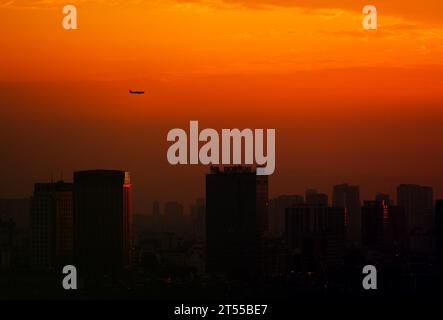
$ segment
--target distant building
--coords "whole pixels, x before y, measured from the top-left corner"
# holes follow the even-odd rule
[[[440,274],[443,274],[443,199],[436,201],[435,218],[436,229],[437,251],[437,257],[439,265],[439,268]]]
[[[182,235],[186,228],[184,216],[184,210],[183,205],[178,202],[174,201],[165,202],[163,219],[164,225],[164,232],[171,232]]]
[[[390,196],[389,194],[381,193],[377,193],[375,197],[375,201],[379,202],[384,201],[389,205],[393,205],[394,204],[392,200],[391,201]]]
[[[155,229],[154,223],[154,219],[152,215],[138,214],[132,214],[132,227],[131,232],[134,239],[142,238],[145,233],[148,232],[153,232]]]
[[[405,210],[407,222],[408,232],[411,232],[419,228],[425,231],[432,229],[434,221],[433,220],[433,188],[411,184],[402,184],[397,187],[397,201],[398,205],[403,206]]]
[[[403,251],[406,247],[407,240],[406,219],[404,209],[403,207],[391,205],[389,201],[389,197],[384,196],[375,198],[379,200],[371,201],[364,201],[364,205],[362,207],[362,244],[365,248],[379,251],[394,252]]]
[[[203,199],[197,199],[194,204],[192,204],[190,209],[191,213],[192,234],[194,238],[195,239],[199,241],[204,241],[205,239],[206,234],[205,227],[205,200]]]
[[[391,201],[389,194],[379,193],[375,195],[375,201],[379,203],[383,206],[383,223],[386,225],[388,223],[389,217],[389,208],[394,205],[393,201]]]
[[[267,276],[280,276],[288,272],[288,252],[287,247],[285,242],[285,238],[268,238],[264,243],[264,271]]]
[[[74,172],[74,236],[75,262],[78,266],[78,271],[86,282],[99,282],[107,276],[118,276],[124,269],[129,267],[131,263],[131,185],[129,173],[124,171],[110,170],[92,170]]]
[[[31,267],[35,269],[50,270],[66,264],[72,262],[73,240],[73,222],[72,183],[68,183],[60,181],[55,183],[36,183],[33,194],[31,198]]]
[[[328,205],[328,195],[323,193],[317,193],[319,192],[315,189],[307,189],[305,193],[305,203],[309,205],[329,206]]]
[[[0,199],[0,269],[12,269],[16,270],[29,268],[30,264],[30,255],[31,207],[31,202],[30,198],[14,198],[12,199]]]
[[[30,230],[31,224],[31,219],[30,212],[31,202],[29,197],[27,198],[18,198],[4,199],[0,199],[0,217],[5,221],[11,219],[13,220],[15,224],[17,229],[22,230]]]
[[[187,253],[187,258],[186,265],[194,269],[196,274],[203,274],[205,271],[205,264],[204,253],[205,255],[204,247],[201,243],[197,243],[192,245],[189,249]]]
[[[179,203],[175,201],[170,201],[165,204],[165,207],[164,212],[165,216],[169,217],[172,219],[179,219],[183,214],[183,206]]]
[[[337,207],[344,208],[345,212],[345,222],[347,233],[347,240],[357,244],[361,243],[361,207],[359,186],[354,186],[346,184],[341,184],[333,187],[333,199],[332,203],[333,207]]]
[[[407,248],[408,240],[408,236],[406,218],[404,207],[395,205],[390,205],[388,208],[388,220],[387,229],[385,237],[387,243],[387,247],[395,249],[396,251],[400,250],[404,250]]]
[[[301,259],[301,265],[297,266],[303,271],[320,271],[323,267],[330,268],[339,268],[343,263],[343,259],[345,244],[344,209],[335,207],[329,207],[322,205],[309,205],[305,204],[292,207],[286,209],[286,241],[290,255],[300,255]]]
[[[381,250],[383,247],[384,241],[384,215],[385,209],[383,201],[364,201],[364,205],[362,207],[362,240],[361,242],[364,247],[368,248],[379,249]]]
[[[143,228],[138,228],[144,231],[150,229],[152,233],[153,232],[161,232],[163,229],[164,216],[161,214],[161,210],[159,200],[154,200],[152,206],[152,211],[149,222],[151,224],[150,226],[146,226]],[[135,222],[134,225],[135,227]]]
[[[268,210],[269,233],[271,237],[277,238],[283,236],[285,231],[285,209],[300,204],[304,204],[304,198],[300,195],[282,195],[269,201]]]
[[[0,215],[0,270],[5,270],[12,269],[14,265],[13,258],[14,260],[14,246],[15,228],[15,224],[12,219],[4,220]]]
[[[222,273],[243,276],[254,276],[260,274],[263,270],[263,242],[267,228],[267,221],[268,181],[267,176],[257,176],[252,168],[237,166],[232,167],[225,167],[223,171],[217,167],[212,167],[210,173],[206,175],[206,270],[211,273]]]

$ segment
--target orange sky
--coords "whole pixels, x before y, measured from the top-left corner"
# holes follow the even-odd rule
[[[62,8],[66,1],[61,0],[0,0],[1,56],[0,79],[5,81],[20,80],[110,80],[158,78],[172,78],[185,75],[203,74],[250,73],[286,73],[302,70],[364,66],[391,67],[413,67],[438,64],[442,61],[443,45],[443,23],[440,18],[443,11],[441,1],[423,1],[427,4],[410,4],[402,0],[381,1],[378,6],[379,18],[379,30],[370,32],[362,29],[361,24],[362,16],[361,9],[368,1],[284,0],[261,0],[121,1],[117,0],[77,1],[79,31],[66,31],[62,29]]]
[[[277,169],[271,181],[271,194],[301,192],[308,187],[316,187],[329,193],[333,183],[348,181],[362,185],[362,192],[367,198],[377,191],[392,192],[398,182],[433,184],[439,197],[443,196],[443,150],[440,138],[443,134],[443,64],[443,1],[392,1],[317,0],[250,0],[130,1],[116,0],[72,1],[77,6],[79,31],[62,30],[62,7],[68,2],[57,0],[0,0],[0,119],[2,175],[9,186],[0,188],[0,197],[28,194],[35,180],[47,180],[50,171],[69,173],[76,169],[100,167],[116,167],[132,171],[136,184],[135,195],[137,208],[141,211],[155,198],[188,201],[203,194],[203,168],[171,167],[166,161],[166,132],[173,127],[187,127],[189,120],[199,120],[203,127],[257,127],[277,129]],[[379,30],[363,31],[361,8],[367,4],[376,4],[379,14]],[[139,97],[127,96],[128,88],[145,90],[147,94]],[[170,190],[177,181],[191,186],[185,190]]]

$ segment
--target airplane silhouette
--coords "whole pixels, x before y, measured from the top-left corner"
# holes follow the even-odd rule
[[[129,90],[129,94],[144,94],[144,91],[137,91]]]

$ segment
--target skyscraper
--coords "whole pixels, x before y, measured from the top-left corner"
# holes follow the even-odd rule
[[[339,267],[343,261],[345,235],[344,220],[344,208],[330,207],[322,205],[317,205],[301,204],[286,209],[286,242],[291,255],[301,254],[302,265],[299,267],[304,271],[315,271],[323,266],[332,268]]]
[[[31,206],[31,201],[29,197],[28,198],[4,199],[0,199],[0,268],[28,268],[30,263],[30,232],[31,228],[30,224]]]
[[[0,199],[0,218],[3,218],[3,222],[9,219],[13,220],[17,228],[28,231],[30,228],[30,212],[31,201],[29,197],[27,198]]]
[[[15,223],[12,219],[4,220],[2,216],[0,216],[0,271],[10,269],[14,266],[13,259],[15,251],[14,245],[15,227]]]
[[[340,207],[345,209],[345,223],[347,231],[347,240],[353,242],[357,244],[361,242],[361,210],[360,195],[359,186],[354,186],[346,184],[341,184],[333,187],[333,207]]]
[[[404,208],[401,206],[397,206],[393,205],[388,194],[377,194],[374,201],[364,201],[362,208],[362,245],[368,249],[389,252],[398,252],[404,250],[407,242],[406,222]]]
[[[384,235],[384,211],[385,209],[383,201],[364,201],[364,205],[362,207],[362,245],[365,247],[375,249],[381,249],[383,245]]]
[[[305,193],[305,203],[311,205],[317,205],[321,206],[322,205],[327,206],[328,204],[328,195],[323,193],[318,193],[317,189],[307,189]]]
[[[191,214],[192,232],[193,235],[197,240],[202,241],[205,239],[205,200],[203,199],[197,199],[193,205],[192,203],[190,210]]]
[[[304,203],[304,198],[300,195],[282,195],[269,201],[268,212],[269,232],[270,236],[275,237],[280,237],[284,235],[285,229],[285,209],[293,206]]]
[[[389,210],[393,203],[390,198],[389,194],[379,193],[377,193],[375,197],[375,201],[379,203],[383,206],[383,223],[386,225],[388,223],[389,219]]]
[[[164,212],[166,216],[171,218],[172,219],[179,219],[183,214],[183,206],[179,203],[175,201],[169,201],[171,202],[166,202]]]
[[[443,199],[436,201],[435,218],[436,229],[437,251],[437,259],[439,264],[439,268],[440,274],[443,274]]]
[[[419,228],[424,230],[428,230],[432,228],[433,221],[432,217],[433,215],[433,188],[411,184],[402,184],[397,187],[397,204],[405,208],[407,227],[409,232],[412,232]]]
[[[91,279],[98,281],[104,276],[110,275],[114,276],[119,274],[124,269],[130,266],[131,260],[131,187],[130,176],[128,172],[113,170],[92,170],[74,172],[74,237],[75,259],[80,275],[84,275],[87,282]]]
[[[390,205],[393,205],[393,203],[390,198],[389,194],[383,193],[377,193],[375,197],[375,201],[381,202],[382,201],[386,201],[384,202]]]
[[[263,264],[262,252],[263,248],[263,240],[267,226],[266,214],[268,197],[268,181],[267,176],[258,176],[250,167],[233,166],[235,167],[225,167],[223,172],[219,167],[212,167],[210,173],[206,175],[206,221],[207,271],[210,272],[246,275],[257,275],[262,272]]]
[[[184,214],[183,216],[184,210],[183,205],[178,202],[174,201],[170,201],[165,203],[164,210],[164,223],[165,231],[170,232],[181,235],[184,231],[186,229],[184,223]]]
[[[388,222],[387,235],[386,237],[389,245],[397,250],[402,250],[406,248],[408,236],[406,222],[406,216],[405,212],[404,207],[396,205],[390,205],[388,209]]]
[[[62,265],[72,262],[73,236],[73,222],[72,183],[67,183],[61,181],[54,183],[36,183],[31,201],[31,266],[36,269],[53,269]]]
[[[152,210],[151,222],[153,230],[155,230],[155,232],[160,232],[163,228],[163,217],[161,214],[160,208],[160,204],[158,200],[153,201]],[[136,228],[136,224],[134,222],[134,229]]]

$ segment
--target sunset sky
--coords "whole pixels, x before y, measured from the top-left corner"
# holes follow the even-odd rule
[[[175,199],[188,203],[204,194],[204,167],[173,167],[166,162],[166,133],[177,126],[187,130],[190,120],[199,120],[201,127],[226,128],[276,128],[276,172],[270,179],[270,195],[301,193],[310,186],[330,194],[333,184],[347,182],[361,185],[362,199],[370,199],[379,191],[393,194],[398,183],[416,183],[434,186],[436,197],[443,197],[443,1],[367,0],[187,0],[179,1],[109,0],[71,1],[78,9],[78,30],[65,31],[62,27],[62,7],[70,2],[58,0],[0,0],[0,151],[1,175],[0,197],[30,196],[34,182],[50,180],[51,171],[57,179],[61,173],[69,181],[74,170],[98,168],[126,169],[133,174],[135,210],[147,213],[154,198],[163,201]],[[363,31],[361,9],[368,4],[376,5],[378,10],[378,30]],[[146,90],[143,96],[128,96],[127,89]]]

